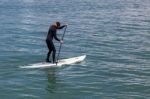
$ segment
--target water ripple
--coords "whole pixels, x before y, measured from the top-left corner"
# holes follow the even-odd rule
[[[96,99],[103,98],[109,99],[124,98],[122,99],[133,98],[148,99],[150,90],[149,67],[150,61],[150,27],[149,0],[128,0],[121,1],[119,0],[77,0],[75,1],[71,0],[67,1],[61,0],[56,1],[46,0],[42,1],[28,0],[15,0],[11,1],[5,0],[0,0],[0,9],[1,13],[0,17],[1,21],[0,28],[1,28],[0,45],[0,68],[0,96],[6,99],[14,98],[17,99],[23,98],[34,99],[58,99],[62,98],[71,99]],[[44,61],[46,56],[47,50],[45,42],[45,38],[50,24],[56,20],[60,21],[63,23],[68,23],[69,25],[66,32],[64,44],[61,51],[61,58],[66,58],[86,54],[87,58],[84,62],[60,68],[42,69],[34,69],[30,70],[20,69],[17,66],[33,63]],[[58,37],[62,37],[63,30],[58,32]],[[55,42],[57,50],[59,46],[59,43]]]

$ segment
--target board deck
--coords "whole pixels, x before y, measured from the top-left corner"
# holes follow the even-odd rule
[[[56,66],[56,62],[55,64],[46,62],[37,63],[28,65],[29,66],[20,66],[20,68],[43,68],[56,67],[60,67],[64,65],[68,65],[76,63],[81,62],[86,58],[86,55],[81,55],[83,56],[74,57],[66,59],[59,60]]]

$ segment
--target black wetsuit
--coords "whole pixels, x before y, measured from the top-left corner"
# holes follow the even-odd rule
[[[55,58],[56,50],[53,42],[53,38],[55,38],[55,40],[60,41],[60,39],[58,39],[56,34],[57,30],[55,26],[53,24],[49,29],[48,34],[46,39],[46,43],[49,50],[47,54],[47,56],[46,61],[49,62],[49,58],[51,54],[52,51],[53,53],[52,55],[53,59],[53,64],[55,62]],[[57,29],[61,29],[65,27],[65,25],[62,26]]]

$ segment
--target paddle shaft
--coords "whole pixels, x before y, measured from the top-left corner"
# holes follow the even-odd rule
[[[60,43],[58,54],[57,59],[56,66],[58,61],[59,60],[61,48],[62,47],[62,43]],[[66,26],[61,40],[65,39],[64,38],[67,27],[68,26]]]

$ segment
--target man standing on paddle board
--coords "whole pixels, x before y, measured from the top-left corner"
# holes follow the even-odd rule
[[[48,60],[50,59],[49,58],[51,54],[52,51],[53,53],[52,52],[53,63],[57,62],[55,60],[55,58],[56,50],[53,42],[53,38],[58,41],[62,44],[63,42],[63,40],[58,39],[57,35],[56,32],[57,34],[57,29],[62,29],[66,26],[68,25],[64,25],[62,26],[61,27],[60,22],[55,22],[54,24],[50,26],[47,36],[46,41],[47,46],[49,50],[47,54],[46,62],[52,62]]]

